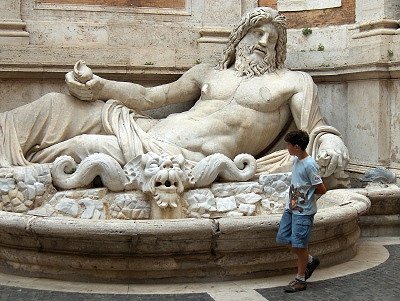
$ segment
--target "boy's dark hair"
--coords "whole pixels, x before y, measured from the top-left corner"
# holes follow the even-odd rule
[[[295,130],[297,131],[292,131],[286,134],[285,139],[284,137],[285,142],[288,142],[292,144],[293,145],[298,145],[303,151],[306,150],[307,147],[309,142],[309,137],[308,133],[302,130]]]

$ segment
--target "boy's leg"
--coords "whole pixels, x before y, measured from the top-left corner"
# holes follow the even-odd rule
[[[311,277],[315,269],[319,266],[320,262],[319,258],[315,257],[314,257],[309,254],[308,258],[308,262],[305,273],[305,278],[306,280]]]
[[[311,276],[315,269],[319,266],[320,262],[321,261],[317,258],[312,256],[311,257],[307,247],[307,249],[308,257],[305,272],[305,280],[307,280]],[[313,224],[314,216],[315,215],[311,215],[306,217],[311,220],[308,222],[309,221],[302,222],[308,224],[309,222],[311,226],[310,229],[309,235],[307,238],[307,245],[308,247],[308,242],[310,238]]]
[[[304,282],[305,280],[305,272],[308,262],[308,249],[306,248],[293,248],[293,252],[296,254],[298,259],[297,262],[298,271],[297,272],[298,276],[304,277]]]
[[[276,241],[278,244],[291,245],[292,227],[292,214],[289,210],[285,210],[281,218],[279,225],[278,232],[276,237]]]
[[[311,234],[312,227],[313,223],[313,216],[303,215],[297,215],[293,214],[292,233],[291,239],[293,252],[297,255],[298,261],[297,260],[298,271],[296,279],[289,284],[290,285],[283,290],[286,292],[295,292],[305,290],[307,286],[305,279],[305,272],[307,267],[308,261],[308,245]]]

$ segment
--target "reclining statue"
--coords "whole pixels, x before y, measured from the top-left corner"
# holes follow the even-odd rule
[[[284,65],[286,54],[286,25],[284,16],[271,8],[259,7],[244,16],[232,32],[221,59],[216,66],[198,64],[188,70],[176,81],[168,84],[147,88],[134,83],[111,81],[92,74],[91,69],[82,62],[78,62],[73,71],[66,74],[65,78],[71,95],[52,93],[21,107],[0,114],[0,167],[52,162],[61,155],[70,155],[78,162],[93,153],[106,153],[123,165],[139,155],[149,152],[176,155],[181,154],[189,161],[197,162],[211,154],[220,153],[232,159],[239,154],[247,153],[257,158],[258,172],[274,172],[288,170],[290,155],[284,150],[267,154],[292,121],[299,128],[305,130],[310,134],[311,140],[309,152],[317,159],[324,177],[333,175],[340,179],[348,161],[348,151],[336,129],[325,124],[320,113],[315,84],[310,76],[303,72],[287,70]],[[153,119],[145,115],[143,111],[186,101],[197,101],[189,111],[172,114],[162,119]]]

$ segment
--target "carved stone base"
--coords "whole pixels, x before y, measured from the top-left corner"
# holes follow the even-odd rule
[[[160,282],[234,279],[281,274],[294,271],[296,264],[295,256],[284,246],[275,245],[275,237],[281,214],[272,214],[268,216],[221,218],[217,219],[143,220],[94,220],[39,217],[0,211],[0,271],[19,275],[79,281],[117,282],[123,283],[156,281]],[[355,255],[357,243],[360,233],[358,222],[359,215],[366,211],[370,204],[367,197],[347,190],[330,191],[320,202],[322,206],[316,216],[310,247],[312,253],[320,257],[325,266],[347,261]]]

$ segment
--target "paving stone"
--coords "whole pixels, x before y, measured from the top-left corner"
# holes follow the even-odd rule
[[[308,301],[312,300],[337,301],[398,301],[400,294],[400,245],[389,245],[384,247],[386,247],[390,254],[388,260],[381,264],[373,268],[361,272],[326,280],[313,282],[309,280],[307,290],[291,294],[284,293],[282,287],[259,289],[255,290],[269,301]],[[212,297],[206,293],[162,294],[96,294],[29,289],[0,285],[0,301],[109,301],[120,301],[124,300],[137,301],[213,301]]]
[[[206,293],[176,294],[129,294],[125,295],[121,294],[91,294],[85,293],[65,292],[49,291],[19,288],[4,286],[0,286],[0,301],[112,301],[123,301],[127,300],[132,301],[215,301]]]
[[[373,268],[357,273],[327,280],[312,282],[312,277],[308,283],[307,290],[300,292],[289,294],[283,292],[283,287],[279,287],[263,289],[257,289],[256,291],[269,301],[289,301],[293,300],[300,301],[320,300],[329,301],[343,300],[348,301],[400,301],[400,245],[389,245],[385,246],[390,254],[389,259],[383,263]]]

